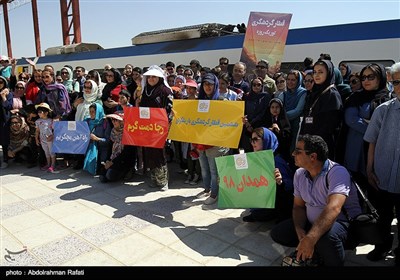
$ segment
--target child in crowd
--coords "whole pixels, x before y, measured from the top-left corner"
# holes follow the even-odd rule
[[[47,165],[41,168],[42,170],[46,170],[51,173],[59,173],[55,169],[56,157],[55,153],[51,152],[52,148],[53,138],[54,138],[53,133],[53,119],[50,118],[49,115],[52,111],[47,103],[40,103],[36,107],[39,117],[35,122],[36,126],[36,133],[35,137],[37,146],[41,145],[45,153],[47,161]]]

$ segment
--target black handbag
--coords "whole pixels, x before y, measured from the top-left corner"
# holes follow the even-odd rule
[[[376,209],[370,202],[367,197],[359,186],[351,176],[351,184],[354,184],[358,192],[369,210],[367,213],[362,213],[352,218],[348,214],[345,208],[342,207],[343,214],[344,213],[349,221],[348,236],[346,243],[346,248],[353,249],[360,244],[371,244],[373,245],[382,244],[384,241],[383,235],[378,224],[379,222],[379,216]],[[339,164],[334,164],[331,168],[326,175],[325,179],[326,183],[326,187],[329,188],[328,175],[329,171]]]
[[[376,209],[374,207],[370,202],[357,183],[352,179],[352,182],[356,187],[366,205],[369,209],[369,213],[362,213],[352,218],[348,217],[346,210],[345,213],[348,218],[350,222],[348,239],[355,243],[374,244],[372,245],[382,244],[384,240],[383,239],[383,235],[378,225],[379,220],[379,216]]]

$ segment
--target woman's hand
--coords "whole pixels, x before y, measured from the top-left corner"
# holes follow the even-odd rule
[[[104,169],[109,169],[113,164],[113,162],[111,161],[106,161],[104,167],[106,168]]]
[[[277,168],[275,168],[274,172],[275,178],[277,185],[281,185],[283,182],[282,174],[281,174],[279,169]]]

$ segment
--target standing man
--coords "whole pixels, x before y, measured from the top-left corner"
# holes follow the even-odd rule
[[[83,90],[84,84],[86,80],[85,75],[86,75],[85,70],[85,68],[81,66],[77,66],[75,69],[76,82],[78,82],[79,83],[80,93],[83,93]]]
[[[292,214],[292,218],[284,221],[275,226],[271,232],[271,238],[278,243],[290,247],[296,247],[297,253],[297,260],[306,260],[318,256],[325,266],[344,266],[345,250],[344,246],[348,235],[349,223],[344,211],[351,217],[356,217],[361,211],[356,188],[351,182],[350,174],[344,167],[328,159],[328,146],[321,136],[304,134],[299,136],[295,149],[292,154],[296,164],[299,168],[294,175],[294,200]]]
[[[395,214],[397,219],[398,239],[400,241],[399,231],[400,209],[400,144],[399,140],[400,134],[400,62],[393,64],[390,70],[391,82],[397,97],[383,103],[375,109],[364,136],[364,140],[369,143],[367,163],[367,175],[368,181],[376,190],[376,192],[369,194],[374,200],[376,208],[380,216],[380,224],[382,231],[386,237],[384,244],[375,246],[375,249],[367,254],[367,258],[372,261],[377,261],[385,258],[387,254],[391,251],[393,239],[391,232],[391,226],[394,216],[393,208],[395,208]],[[394,250],[395,256],[395,262],[396,266],[400,266],[400,245]]]
[[[272,95],[277,91],[277,87],[274,79],[270,78],[268,74],[269,67],[269,63],[266,59],[261,59],[261,60],[257,62],[256,69],[252,72],[254,72],[254,74],[249,76],[248,78],[250,82],[255,78],[260,76],[263,80],[263,84],[264,84],[262,92],[264,92],[268,93]]]
[[[219,65],[221,69],[221,72],[219,73],[227,73],[231,78],[231,73],[228,72],[229,60],[229,59],[225,57],[221,57],[219,60]]]

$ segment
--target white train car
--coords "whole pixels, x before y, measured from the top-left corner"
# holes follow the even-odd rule
[[[305,57],[319,58],[320,53],[329,53],[334,64],[338,65],[341,61],[348,61],[354,68],[361,67],[371,61],[379,62],[389,67],[392,63],[400,61],[400,19],[392,20],[337,25],[294,29],[289,30],[282,66],[282,70],[302,68],[302,63]],[[117,68],[123,68],[128,63],[141,67],[149,66],[155,64],[159,65],[172,60],[176,65],[182,64],[187,66],[192,59],[200,60],[201,65],[211,67],[217,65],[220,57],[227,57],[233,63],[239,61],[244,38],[243,33],[213,37],[208,37],[155,43],[83,52],[75,52],[30,58],[35,61],[39,69],[49,64],[59,71],[66,64],[73,66],[84,66],[87,70],[94,69],[103,69],[105,64],[110,64]],[[20,71],[29,71],[28,66],[25,60],[19,59],[18,66]]]

